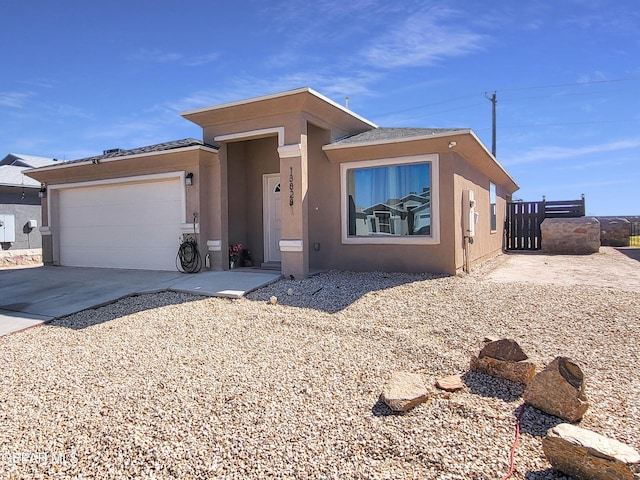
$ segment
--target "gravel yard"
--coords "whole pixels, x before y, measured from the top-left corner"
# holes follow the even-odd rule
[[[580,425],[640,449],[640,349],[640,295],[636,292],[585,285],[544,285],[486,280],[488,265],[469,276],[451,277],[399,274],[329,272],[304,280],[283,280],[237,301],[170,293],[132,297],[0,339],[0,478],[223,478],[500,479],[509,471],[509,453],[514,437],[515,416],[523,389],[520,385],[468,371],[469,357],[480,350],[484,336],[515,338],[540,369],[560,354],[579,362],[587,377],[587,394],[591,405]],[[402,415],[392,415],[378,399],[383,385],[394,369],[422,373],[433,383],[441,375],[462,374],[467,388],[450,394],[433,388],[431,400]],[[547,429],[561,421],[529,407],[524,416],[513,479],[564,479],[544,459],[540,442]],[[278,297],[277,305],[268,304],[272,294]]]

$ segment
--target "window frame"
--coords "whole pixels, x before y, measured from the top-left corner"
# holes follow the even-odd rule
[[[490,233],[497,233],[497,185],[490,181],[489,186],[489,219]],[[492,188],[493,190],[493,201],[492,203]]]
[[[378,244],[401,245],[436,245],[440,243],[439,179],[439,154],[424,154],[362,161],[346,162],[340,164],[341,240],[342,244]],[[403,165],[415,163],[430,163],[431,235],[376,236],[369,237],[348,235],[348,221],[349,217],[348,202],[348,171],[362,168],[381,167]]]

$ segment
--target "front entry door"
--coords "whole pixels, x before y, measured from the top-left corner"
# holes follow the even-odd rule
[[[279,244],[281,237],[281,217],[280,213],[281,209],[280,200],[280,174],[263,175],[263,213],[264,235],[264,262],[281,262],[281,253],[279,248]]]

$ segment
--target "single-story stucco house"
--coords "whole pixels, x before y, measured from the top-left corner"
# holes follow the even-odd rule
[[[40,194],[41,183],[24,174],[24,170],[55,164],[55,159],[23,154],[9,153],[0,162],[0,249],[5,252],[19,254],[19,251],[30,250],[36,250],[41,248],[41,236],[38,228],[42,223]]]
[[[203,128],[203,140],[188,139],[129,150],[107,150],[103,155],[30,170],[27,174],[46,185],[42,232],[45,264],[167,270],[174,269],[181,238],[195,233],[207,268],[225,270],[229,268],[228,246],[239,244],[250,250],[255,265],[280,269],[285,276],[306,277],[311,269],[335,269],[361,271],[437,272],[451,274],[501,252],[506,202],[519,187],[470,129],[381,128],[307,87],[294,90],[185,112],[181,116]],[[470,243],[469,230],[476,230]]]

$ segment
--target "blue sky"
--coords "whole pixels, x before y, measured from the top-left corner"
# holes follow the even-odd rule
[[[586,198],[588,215],[640,214],[640,3],[635,0],[507,0],[411,1],[336,0],[242,1],[237,2],[138,0],[119,1],[1,0],[0,156],[11,152],[70,159],[98,154],[109,148],[131,148],[187,137],[202,138],[198,128],[178,115],[182,111],[308,86],[341,104],[348,95],[350,109],[383,127],[463,127],[473,129],[485,145],[491,149],[491,102],[484,97],[497,91],[497,158],[522,187],[514,196],[525,200]]]

